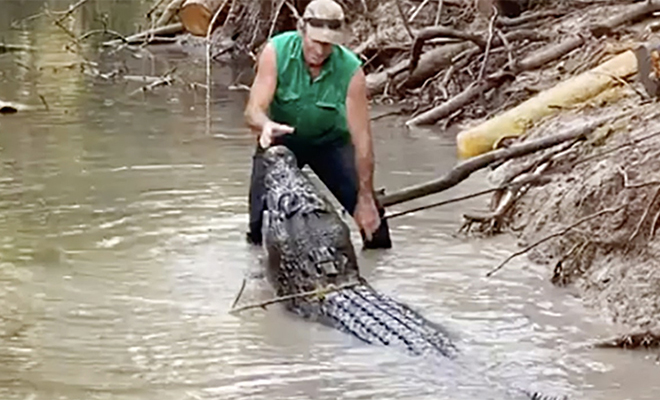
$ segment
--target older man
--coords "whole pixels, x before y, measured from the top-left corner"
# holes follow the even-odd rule
[[[249,199],[250,205],[250,218],[248,239],[255,244],[261,243],[262,214],[264,209],[264,167],[262,157],[263,149],[273,144],[285,145],[293,151],[301,168],[308,165],[352,216],[360,229],[365,248],[390,248],[391,244],[386,220],[382,219],[384,213],[376,204],[373,186],[374,161],[365,75],[358,57],[342,45],[344,25],[344,14],[341,6],[332,0],[313,0],[306,8],[297,30],[276,35],[267,43],[259,57],[256,76],[253,83],[245,113],[247,123],[257,134],[259,143],[253,158],[252,176]]]

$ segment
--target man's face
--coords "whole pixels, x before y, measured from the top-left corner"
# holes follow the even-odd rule
[[[311,67],[320,67],[330,55],[332,51],[332,43],[324,42],[311,39],[306,33],[303,39],[303,47],[304,57],[307,64]]]

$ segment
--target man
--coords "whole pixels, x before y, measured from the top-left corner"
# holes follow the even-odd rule
[[[250,205],[250,220],[248,238],[252,243],[260,244],[262,240],[261,226],[264,207],[264,178],[263,149],[273,144],[285,145],[293,151],[301,168],[306,164],[310,167],[351,215],[360,229],[365,248],[390,248],[391,244],[386,220],[382,219],[384,212],[377,208],[373,187],[373,152],[365,75],[358,57],[342,45],[344,18],[342,7],[333,0],[314,0],[308,4],[296,31],[282,33],[271,39],[263,49],[257,64],[257,70],[245,112],[247,124],[257,133],[259,143],[253,158],[252,176],[249,199]]]

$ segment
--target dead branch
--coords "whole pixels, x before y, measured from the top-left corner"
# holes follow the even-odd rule
[[[423,0],[423,2],[415,9],[411,15],[408,20],[408,23],[412,23],[421,10],[428,4],[430,0]]]
[[[612,117],[602,117],[555,135],[501,149],[496,150],[476,156],[460,163],[442,178],[423,184],[410,187],[382,197],[378,201],[384,206],[389,206],[442,191],[454,186],[469,177],[473,172],[486,167],[495,161],[511,159],[525,155],[585,136],[603,124],[616,119],[627,113],[622,113]]]
[[[491,276],[505,266],[511,260],[516,257],[526,253],[541,244],[553,238],[564,235],[572,229],[584,223],[606,214],[616,213],[627,206],[624,205],[619,207],[602,210],[596,213],[583,218],[556,233],[547,236],[541,239],[520,251],[513,253],[497,266],[486,274],[486,278]]]
[[[172,24],[154,28],[130,36],[125,38],[108,41],[105,42],[101,45],[108,47],[116,46],[122,44],[132,44],[141,43],[150,37],[162,35],[172,35],[183,32],[183,27],[182,23],[178,22]]]
[[[523,177],[518,181],[504,185],[500,185],[499,187],[487,189],[481,191],[466,195],[425,205],[402,211],[388,214],[383,218],[390,219],[416,212],[436,207],[454,203],[470,199],[505,189],[537,182],[540,184],[545,184],[547,180],[532,175]]]
[[[637,21],[655,12],[660,11],[660,1],[654,0],[649,0],[639,4],[630,6],[628,10],[617,14],[605,21],[605,22],[593,25],[590,29],[591,33],[596,37],[610,34],[617,28],[622,25]]]
[[[486,79],[475,82],[462,92],[442,104],[415,117],[406,122],[406,126],[421,125],[437,121],[448,116],[454,112],[470,103],[474,98],[500,85],[504,82],[512,80],[516,78],[510,74],[498,74],[486,78]]]
[[[234,309],[236,305],[240,299],[242,295],[246,285],[246,281],[245,277],[242,281],[242,283],[238,293],[234,300],[234,301],[231,306],[231,309]]]
[[[265,308],[266,306],[291,300],[305,297],[318,296],[320,297],[330,293],[353,287],[362,283],[360,282],[353,282],[338,286],[330,285],[327,287],[309,291],[288,295],[277,297],[269,300],[256,303],[252,303],[238,308],[233,308],[228,312],[231,314],[235,314],[246,310],[258,308]]]
[[[569,149],[582,139],[580,138],[573,141],[565,143],[547,152],[540,157],[521,164],[517,167],[510,170],[503,176],[501,182],[504,184],[511,182],[514,178],[531,170],[546,162],[550,161],[559,154]]]
[[[496,9],[494,6],[494,11],[489,23],[488,37],[483,62],[478,74],[477,80],[480,81],[483,79],[484,74],[490,53],[493,41],[494,36],[494,22],[498,14]]]

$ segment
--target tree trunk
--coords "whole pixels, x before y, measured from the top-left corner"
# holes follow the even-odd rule
[[[225,5],[229,3],[224,0],[186,0],[179,11],[179,16],[184,26],[185,30],[196,36],[201,36],[205,37],[207,34],[208,28],[214,15],[220,6],[224,3]],[[221,23],[227,18],[227,11],[223,10],[221,15],[217,18],[217,23]]]

